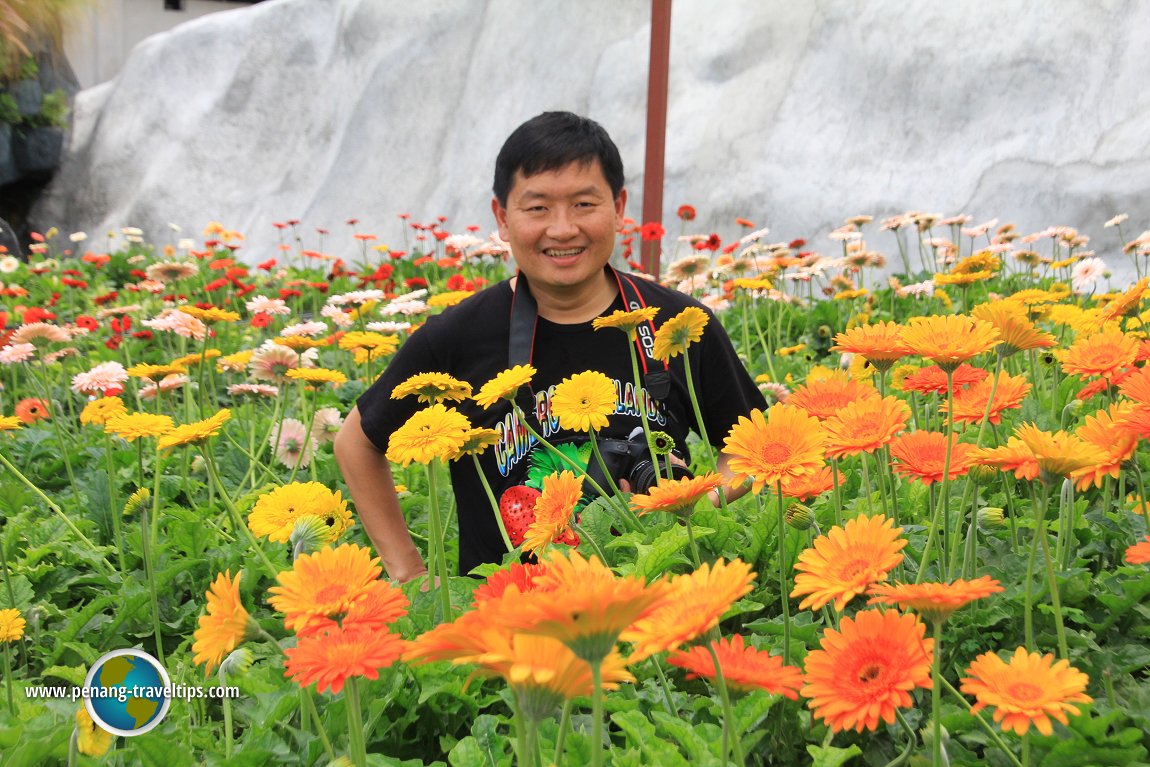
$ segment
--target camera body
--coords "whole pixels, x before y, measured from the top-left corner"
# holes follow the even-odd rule
[[[597,443],[607,470],[617,483],[621,480],[626,480],[630,486],[630,492],[636,494],[647,494],[656,484],[656,471],[641,426],[631,433],[627,439],[603,439]],[[608,483],[597,460],[592,459],[588,465],[588,476],[605,489],[609,488]],[[691,478],[693,474],[686,466],[671,463],[671,479]],[[681,457],[677,451],[672,450],[672,454]]]

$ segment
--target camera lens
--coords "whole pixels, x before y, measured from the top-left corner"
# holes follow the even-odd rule
[[[630,483],[632,493],[639,494],[647,494],[656,484],[656,475],[651,460],[643,460],[636,463],[627,479]],[[671,464],[671,479],[691,478],[693,475],[687,467],[676,464]]]

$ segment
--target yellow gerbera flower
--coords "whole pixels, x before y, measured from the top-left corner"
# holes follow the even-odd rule
[[[84,407],[80,414],[80,422],[85,425],[104,425],[109,418],[127,412],[126,407],[121,398],[114,396],[105,396],[91,401]]]
[[[202,308],[190,305],[184,305],[177,308],[183,313],[196,318],[208,324],[219,322],[235,322],[239,320],[240,316],[237,312],[226,310],[213,306],[206,308]]]
[[[173,430],[175,426],[172,418],[168,416],[143,412],[121,413],[109,418],[104,425],[106,431],[130,442],[143,437],[159,437]]]
[[[704,330],[709,321],[709,317],[705,311],[697,307],[689,306],[660,326],[655,334],[652,356],[656,359],[666,361],[675,356],[685,353],[688,347],[701,338]]]
[[[499,373],[489,381],[482,385],[473,398],[478,403],[486,409],[502,400],[513,400],[521,387],[528,384],[537,371],[534,367],[529,365],[516,365]]]
[[[430,296],[427,300],[428,307],[448,307],[456,305],[472,295],[473,291],[453,291]]]
[[[205,664],[205,675],[210,676],[226,655],[235,649],[246,635],[251,619],[240,598],[239,587],[242,571],[232,578],[228,569],[223,573],[219,573],[206,594],[206,614],[197,619],[199,628],[194,632],[194,642],[192,646],[194,664]]]
[[[551,398],[551,410],[553,415],[558,418],[563,429],[585,432],[602,429],[608,425],[608,416],[616,412],[617,396],[614,382],[602,373],[595,371],[585,371],[565,379],[556,386]]]
[[[471,396],[472,388],[470,384],[445,373],[435,372],[415,374],[395,387],[390,395],[391,399],[399,399],[415,394],[419,402],[436,403],[448,400],[455,401],[462,401]]]
[[[345,383],[347,379],[346,375],[339,371],[323,368],[295,368],[286,371],[286,377],[293,380],[301,380],[312,384],[327,383],[338,385]]]
[[[112,733],[106,731],[97,725],[88,713],[85,705],[81,705],[75,714],[77,737],[77,748],[80,753],[89,756],[102,756],[109,750],[115,737]]]
[[[659,309],[656,305],[630,311],[616,310],[606,317],[597,317],[592,324],[594,329],[615,328],[627,333],[630,338],[634,338],[638,326],[653,319]]]
[[[11,608],[9,609],[0,609],[0,643],[8,643],[18,641],[23,635],[26,622],[18,609]]]
[[[389,460],[406,466],[413,462],[425,464],[436,458],[449,459],[459,451],[465,443],[471,426],[467,418],[457,410],[438,403],[416,413],[390,436],[386,455]]]
[[[224,408],[208,418],[203,420],[178,426],[161,436],[157,444],[158,448],[164,449],[203,442],[210,437],[218,435],[221,428],[231,417],[231,409]]]
[[[329,540],[335,540],[354,523],[345,501],[338,490],[334,492],[320,482],[296,482],[276,488],[258,498],[248,518],[248,526],[256,536],[265,537],[270,541],[278,543],[287,543],[295,525],[300,518],[309,516],[321,519],[329,531]]]
[[[152,380],[159,380],[168,375],[175,374],[184,374],[188,372],[188,368],[184,365],[172,363],[162,365],[158,364],[147,364],[141,363],[129,367],[126,371],[130,377],[145,378]]]
[[[188,354],[171,361],[170,365],[187,367],[199,364],[202,360],[204,361],[220,357],[223,353],[218,349],[214,348],[210,348],[196,353]]]
[[[218,372],[244,372],[248,364],[251,360],[255,351],[254,349],[244,350],[220,357],[216,363]]]
[[[383,334],[375,332],[351,331],[344,334],[338,341],[338,348],[345,350],[357,351],[362,350],[368,352],[370,357],[385,356],[392,353],[398,348],[399,342],[398,336],[393,334]]]
[[[0,431],[10,431],[22,429],[24,425],[22,421],[17,416],[0,416]]]

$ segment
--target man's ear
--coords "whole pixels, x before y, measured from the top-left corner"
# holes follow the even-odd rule
[[[499,202],[498,198],[493,197],[491,203],[492,212],[498,227],[499,235],[505,241],[509,240],[509,230],[507,224],[507,209]]]
[[[622,188],[614,201],[616,216],[621,220],[624,216],[625,207],[627,196],[627,192],[626,188]]]

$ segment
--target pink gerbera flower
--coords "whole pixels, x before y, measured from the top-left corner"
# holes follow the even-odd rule
[[[308,434],[306,425],[294,418],[285,418],[281,422],[276,432],[272,434],[269,443],[272,447],[278,460],[289,468],[302,468],[308,466],[313,457],[316,446],[315,439]]]
[[[123,384],[129,377],[123,365],[115,360],[98,364],[91,369],[73,376],[71,384],[73,391],[84,394],[117,394],[123,390]]]

